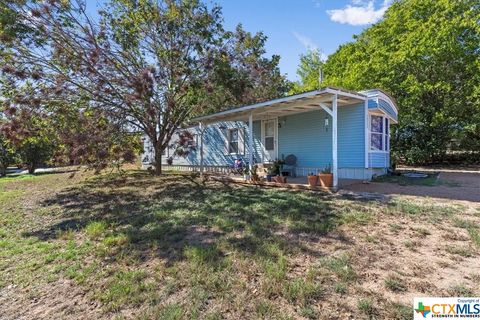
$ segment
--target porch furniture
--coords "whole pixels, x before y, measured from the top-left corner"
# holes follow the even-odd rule
[[[281,168],[281,170],[282,174],[287,173],[288,173],[290,177],[295,177],[295,169],[297,161],[297,157],[295,155],[291,154],[284,159],[284,163]]]

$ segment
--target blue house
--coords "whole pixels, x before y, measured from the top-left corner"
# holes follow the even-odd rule
[[[174,157],[173,164],[178,168],[183,167],[189,170],[207,170],[218,171],[233,164],[234,160],[240,158],[251,165],[255,163],[268,163],[292,154],[297,158],[295,169],[296,176],[306,176],[310,172],[316,173],[327,166],[331,166],[335,188],[338,184],[338,179],[355,179],[368,180],[374,175],[385,174],[390,165],[390,125],[398,122],[398,112],[394,100],[386,93],[377,89],[357,92],[331,87],[236,108],[203,116],[193,119],[194,126],[188,128],[194,135],[195,150],[189,153],[187,157]],[[141,157],[147,163],[152,159],[150,142],[145,141],[146,154]],[[165,159],[173,155],[173,150],[166,150]]]

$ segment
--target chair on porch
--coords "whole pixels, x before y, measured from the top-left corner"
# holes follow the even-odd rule
[[[297,161],[297,157],[295,155],[291,154],[284,158],[284,163],[282,166],[281,170],[282,174],[287,173],[288,173],[290,177],[296,177],[295,170],[296,165]]]

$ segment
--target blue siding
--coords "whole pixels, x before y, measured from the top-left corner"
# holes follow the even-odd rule
[[[279,151],[278,153],[280,158],[285,157],[290,154],[295,154],[298,160],[297,166],[302,167],[323,167],[332,163],[332,144],[331,121],[329,116],[330,121],[327,132],[324,126],[324,120],[327,114],[324,110],[314,111],[279,118],[279,122],[283,125],[278,129],[278,143]]]
[[[319,110],[279,118],[280,127],[278,129],[278,154],[280,159],[290,154],[296,155],[298,159],[297,167],[310,167],[321,168],[332,164],[332,121],[325,111]],[[207,126],[204,136],[204,165],[217,166],[231,165],[236,158],[241,158],[248,162],[248,128],[245,122],[222,122]],[[338,107],[338,162],[339,168],[364,168],[364,107],[362,103],[354,106]],[[221,126],[228,128],[242,128],[245,133],[245,154],[237,155],[225,154],[225,141]],[[261,121],[254,121],[253,134],[254,146],[254,160],[261,163],[264,150],[261,141]],[[196,150],[191,151],[187,158],[175,156],[173,163],[177,165],[200,165],[199,140]],[[198,134],[198,127],[193,127],[189,129],[193,134]],[[164,157],[164,163],[168,156],[173,154],[174,150],[170,149]],[[324,125],[327,115],[329,119],[328,130]]]
[[[381,99],[379,99],[379,108],[381,109],[388,114],[394,119],[397,121],[398,121],[398,117],[392,106],[385,101]]]
[[[231,165],[235,159],[240,158],[248,162],[248,128],[245,122],[236,121],[238,122],[224,122],[208,125],[205,130],[204,137],[204,164],[210,166],[220,166]],[[244,146],[245,154],[226,154],[224,133],[222,131],[221,126],[228,129],[233,128],[244,129]],[[187,157],[183,157],[175,156],[173,162],[176,165],[200,165],[200,136],[198,136],[198,140],[197,148],[191,151]],[[254,159],[261,159],[261,125],[260,121],[255,121],[253,129],[254,131]],[[168,156],[173,154],[174,150],[173,149],[169,149],[163,159],[165,164]],[[197,126],[187,129],[194,134],[199,134],[199,130]]]
[[[329,120],[328,132],[325,128],[324,123],[327,115],[325,111],[321,110],[284,117],[279,119],[279,122],[284,124],[279,129],[279,157],[295,154],[298,159],[298,167],[323,167],[332,163],[332,121],[330,116],[328,116]],[[364,104],[357,105],[338,107],[338,167],[363,168],[365,164],[365,135]]]
[[[365,165],[365,120],[364,116],[365,110],[364,104],[359,104],[357,105],[338,107],[338,168],[363,168]]]
[[[383,152],[370,152],[369,155],[369,167],[372,168],[388,168],[389,166],[389,153]]]
[[[322,168],[332,163],[332,125],[331,118],[323,109],[279,118],[278,139],[278,152],[279,158],[285,157],[290,154],[296,155],[298,159],[297,167],[316,168]],[[245,122],[225,122],[212,124],[206,127],[204,137],[204,164],[210,166],[220,166],[231,165],[236,158],[242,158],[248,162],[248,128]],[[359,104],[348,106],[338,107],[338,169],[362,169],[365,165],[365,135],[364,104]],[[245,154],[237,155],[226,154],[224,131],[221,127],[232,128],[239,128],[244,130]],[[264,151],[261,140],[261,121],[254,121],[253,125],[254,155],[256,162],[260,162]],[[368,156],[368,164],[370,168],[384,168],[389,167],[389,154],[372,152]],[[200,165],[199,141],[196,149],[185,158],[176,156],[173,164],[180,165]],[[173,154],[174,149],[170,149],[164,157],[165,163],[168,156]],[[198,127],[188,128],[193,134],[198,134]],[[324,125],[326,116],[329,120],[328,130]]]

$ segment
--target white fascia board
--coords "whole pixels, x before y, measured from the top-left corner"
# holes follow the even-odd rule
[[[199,122],[197,121],[207,120],[211,118],[242,112],[255,110],[255,109],[275,104],[292,101],[294,100],[311,97],[322,94],[327,92],[325,89],[323,90],[318,90],[290,96],[282,98],[267,101],[255,104],[232,109],[203,116],[192,119],[193,122]]]

